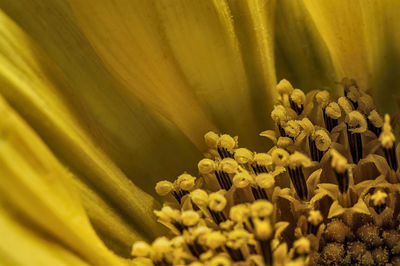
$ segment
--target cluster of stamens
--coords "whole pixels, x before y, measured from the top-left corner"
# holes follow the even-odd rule
[[[204,138],[208,149],[204,159],[199,162],[197,178],[185,172],[173,182],[164,180],[156,183],[156,192],[165,199],[162,209],[154,212],[160,222],[171,231],[170,237],[158,237],[151,245],[141,241],[134,243],[132,253],[134,257],[148,260],[155,265],[288,265],[292,263],[299,265],[335,265],[372,263],[378,265],[400,261],[400,248],[387,232],[395,232],[400,241],[399,190],[399,176],[394,134],[389,116],[381,117],[375,108],[371,97],[357,86],[355,81],[345,78],[341,83],[344,88],[344,96],[336,97],[325,91],[316,90],[307,93],[295,88],[285,79],[276,86],[280,96],[271,114],[276,126],[276,130],[267,130],[259,134],[273,141],[273,148],[259,154],[238,146],[238,138],[212,132],[206,133]],[[376,229],[380,240],[371,244],[368,232],[369,227]],[[363,255],[357,256],[353,253],[362,248]]]

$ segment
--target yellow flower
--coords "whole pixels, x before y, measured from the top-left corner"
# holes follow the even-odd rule
[[[144,264],[143,260],[131,261],[131,245],[138,240],[149,241],[164,233],[164,228],[157,223],[153,211],[162,208],[153,188],[157,182],[166,178],[171,180],[185,170],[196,175],[196,164],[206,150],[202,135],[211,130],[240,137],[240,144],[260,153],[244,150],[240,161],[247,160],[255,167],[274,171],[254,183],[267,182],[266,191],[259,190],[257,195],[276,198],[283,193],[272,190],[277,181],[270,180],[286,171],[282,166],[272,167],[272,162],[283,161],[279,150],[271,155],[265,153],[264,140],[255,136],[275,123],[267,117],[279,96],[275,88],[278,79],[286,78],[298,87],[310,91],[324,88],[339,92],[342,88],[337,83],[345,77],[355,78],[360,86],[373,92],[381,113],[394,112],[393,97],[399,85],[398,79],[400,44],[399,2],[394,0],[374,1],[338,1],[210,0],[200,1],[180,0],[60,1],[0,0],[0,265],[107,265]],[[237,174],[242,187],[253,184],[243,168],[231,159],[217,164],[208,161],[207,168],[229,169],[229,175]],[[292,98],[282,97],[300,106],[304,102],[308,113],[311,94],[296,90]],[[308,129],[306,120],[298,123],[289,123],[285,129],[293,135],[306,137],[297,130]],[[229,155],[238,141],[226,135],[220,143],[222,152]],[[152,247],[163,252],[180,244],[181,238],[171,244],[162,237]],[[324,131],[315,131],[312,136],[318,146],[331,146]],[[282,150],[297,143],[266,132]],[[282,262],[293,250],[281,244],[274,254]],[[237,243],[258,241],[238,230],[232,236]],[[257,216],[260,232],[267,232],[275,218],[262,219]],[[147,254],[149,247],[140,242],[135,254]],[[217,255],[210,264],[226,263],[226,255]],[[219,195],[227,198],[227,206],[231,206],[234,195],[229,193]],[[202,184],[189,179],[190,187],[199,191]],[[226,219],[218,207],[214,213],[218,219]],[[340,106],[336,104],[328,107],[334,114]],[[198,217],[188,209],[185,218]],[[358,98],[357,91],[351,91],[349,98]],[[390,171],[391,165],[385,165],[378,170]],[[226,221],[222,226],[228,229],[233,225]],[[308,248],[308,242],[302,241],[299,246]],[[221,179],[228,187],[229,176]],[[340,134],[334,131],[332,144]],[[296,193],[292,188],[290,197],[294,199]],[[197,230],[199,239],[205,233]],[[173,251],[185,255],[180,248]],[[205,226],[195,218],[199,227]],[[207,204],[198,208],[206,210]]]

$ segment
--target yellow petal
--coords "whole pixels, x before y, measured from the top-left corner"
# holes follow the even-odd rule
[[[169,119],[176,125],[199,147],[203,147],[203,134],[208,130],[216,130],[215,126],[202,107],[189,85],[176,60],[172,55],[171,49],[167,44],[165,35],[162,30],[162,23],[156,7],[156,1],[131,1],[127,0],[110,2],[106,1],[75,1],[70,2],[82,29],[108,70],[124,85],[123,89],[129,92],[128,96],[138,98],[151,108]]]
[[[330,219],[338,216],[344,213],[346,209],[341,206],[338,202],[339,201],[334,201],[331,206],[328,215],[328,219]]]
[[[171,48],[171,52],[189,85],[189,89],[193,91],[205,110],[210,113],[221,131],[234,135],[240,136],[240,142],[244,145],[256,146],[254,144],[259,142],[253,136],[259,129],[254,118],[254,110],[251,101],[249,84],[233,22],[231,13],[226,1],[176,1],[163,0],[154,2],[160,18],[162,30],[166,37],[166,42],[158,45],[166,45]]]
[[[62,93],[74,91],[78,91],[59,70],[56,65],[50,63],[44,55],[26,35],[1,12],[0,35],[0,92],[4,95],[41,135],[47,143],[68,166],[73,169],[82,180],[104,197],[125,217],[129,218],[129,222],[145,235],[150,237],[155,235],[161,230],[159,225],[155,222],[152,211],[157,205],[153,198],[141,190],[127,178],[124,174],[110,159],[100,147],[101,143],[95,136],[103,134],[101,128],[97,125],[89,130],[82,124],[80,119],[86,114],[82,109],[71,109],[67,98],[63,97]],[[153,136],[141,141],[133,140],[145,151],[146,146],[155,137]],[[138,124],[127,126],[120,124],[117,129],[126,128],[135,128],[143,130]],[[136,161],[135,157],[125,157],[126,162],[131,161],[136,165],[140,165],[140,160]],[[112,126],[121,121],[109,120]],[[142,177],[139,173],[135,180],[141,181]],[[52,81],[56,82],[61,87],[54,87]],[[154,165],[150,159],[147,165]],[[83,111],[76,115],[77,110]],[[134,154],[137,150],[129,151]],[[117,102],[111,102],[117,106]]]
[[[2,202],[15,208],[34,223],[75,251],[92,263],[98,265],[121,265],[119,258],[109,251],[95,233],[84,210],[80,204],[79,199],[68,181],[69,172],[65,169],[23,120],[0,98],[0,112],[2,119],[0,123],[0,174],[1,178],[0,187]]]
[[[370,215],[370,212],[368,208],[363,200],[363,199],[360,198],[355,205],[351,208],[354,212],[363,214]]]
[[[4,30],[1,54],[8,55],[6,69],[9,75],[17,75],[20,82],[25,81],[26,85],[34,84],[29,94],[22,95],[7,89],[5,96],[29,122],[55,152],[70,164],[78,161],[75,156],[67,152],[65,140],[61,141],[64,130],[51,124],[47,118],[31,111],[46,106],[48,112],[62,120],[72,120],[58,115],[71,116],[79,132],[73,131],[90,139],[93,144],[104,151],[107,155],[135,184],[149,193],[153,193],[155,183],[161,178],[177,176],[183,165],[193,165],[193,170],[201,154],[197,148],[169,118],[145,105],[138,99],[127,93],[121,82],[103,66],[102,59],[98,57],[79,27],[71,9],[65,1],[48,1],[42,2],[23,0],[21,1],[0,1],[0,7],[17,22],[19,27],[8,21],[1,22]],[[41,99],[44,94],[43,105],[27,106],[24,101],[31,102],[34,95]],[[190,120],[191,123],[199,123],[198,127],[213,129],[200,121]],[[81,162],[73,168],[81,168]],[[198,135],[203,134],[197,127]]]
[[[61,245],[51,240],[44,235],[40,235],[40,233],[29,229],[21,223],[17,222],[15,216],[13,217],[3,209],[0,206],[0,233],[1,237],[0,246],[0,265],[19,265],[23,266],[34,265],[41,265],[64,266],[70,265],[83,266],[88,264],[72,252],[66,249]]]
[[[399,22],[392,22],[397,20],[398,10],[398,1],[380,1],[362,0],[348,1],[344,0],[334,1],[306,0],[305,4],[316,26],[327,46],[339,79],[346,77],[355,78],[362,89],[378,89],[380,97],[388,99],[393,95],[393,89],[390,87],[391,95],[384,96],[384,91],[387,86],[393,86],[393,78],[388,79],[392,74],[396,64],[390,62],[396,62],[395,58],[398,51],[393,53],[393,39],[398,38],[399,32]],[[385,110],[390,109],[382,105]]]
[[[272,106],[277,96],[276,87],[276,77],[274,51],[274,20],[276,1],[272,0],[262,1],[264,0],[251,0],[247,1],[235,0],[228,0],[238,40],[241,48],[243,59],[251,89],[251,96],[253,101],[256,114],[259,120],[264,121],[265,125],[263,129],[271,124],[271,119],[267,119],[272,109]]]
[[[275,43],[277,72],[278,80],[285,78],[291,81],[293,85],[306,91],[319,88],[332,89],[338,79],[335,74],[329,52],[314,23],[307,9],[306,9],[303,1],[281,0],[276,8],[276,16]]]

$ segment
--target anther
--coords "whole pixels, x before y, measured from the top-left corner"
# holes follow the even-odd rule
[[[397,171],[398,167],[398,163],[396,153],[395,146],[395,137],[392,131],[392,128],[390,124],[390,117],[387,113],[384,118],[384,123],[382,127],[382,132],[379,137],[380,142],[385,155],[386,160],[389,166],[395,171]]]
[[[319,106],[323,109],[329,104],[330,99],[330,95],[328,91],[324,90],[322,91],[318,91],[320,92],[316,93],[315,98]]]
[[[269,265],[268,266],[273,264],[273,256],[271,246],[271,240],[273,236],[273,229],[269,220],[269,219],[264,220],[260,220],[256,219],[254,222],[255,226],[255,236],[259,243],[260,252],[262,256],[265,265]]]
[[[218,152],[221,158],[221,159],[228,158],[233,158],[233,150],[237,145],[237,141],[232,137],[226,134],[225,134],[220,137],[219,136],[217,147],[218,145]]]
[[[217,147],[218,142],[219,138],[218,134],[212,131],[208,131],[204,136],[204,139],[207,146],[212,149],[216,149]]]
[[[238,166],[238,164],[234,159],[230,158],[224,158],[220,163],[217,170],[214,172],[218,182],[221,188],[227,190],[227,191],[232,187],[232,183],[230,175],[235,174],[237,170]]]
[[[318,229],[323,220],[323,218],[319,210],[311,210],[307,219],[307,233],[316,235],[318,231]]]
[[[371,196],[371,198],[375,212],[376,211],[377,214],[379,214],[384,211],[384,210],[386,207],[386,199],[388,195],[384,191],[378,190]]]
[[[360,112],[356,111],[352,111],[347,114],[346,119],[347,132],[348,142],[353,161],[356,165],[362,157],[363,150],[361,133],[365,132],[367,128],[367,122],[364,116]]]
[[[270,174],[266,173],[262,173],[258,175],[255,177],[257,186],[252,186],[251,188],[253,196],[255,200],[261,199],[268,200],[268,197],[265,191],[265,189],[270,189],[275,183],[275,179],[273,178],[275,177]]]
[[[378,138],[381,133],[382,132],[383,120],[381,116],[380,116],[376,110],[372,110],[368,116],[368,129],[374,133]]]
[[[294,89],[290,95],[289,100],[291,108],[299,115],[303,112],[306,98],[304,92],[298,89]]]
[[[339,106],[336,102],[330,102],[323,110],[323,115],[326,129],[330,132],[332,131],[332,129],[338,125],[338,120],[341,116],[341,110]]]
[[[299,256],[308,255],[310,252],[310,242],[307,238],[303,237],[301,237],[293,243],[293,245],[296,255]]]
[[[309,158],[303,154],[298,152],[293,153],[295,154],[290,155],[289,159],[289,163],[287,168],[290,178],[295,189],[297,194],[301,200],[306,200],[308,196],[308,191],[306,182],[305,177],[303,171],[303,166],[307,167],[311,165],[311,162]]]
[[[243,229],[238,228],[228,233],[228,240],[226,243],[225,248],[230,256],[234,262],[243,261],[245,260],[244,254],[242,253],[241,248],[247,245],[247,244],[249,240],[252,236],[249,232]]]
[[[215,223],[219,224],[227,219],[226,218],[223,212],[224,208],[225,208],[227,203],[226,199],[222,193],[218,192],[214,192],[209,195],[208,209]]]
[[[309,144],[310,154],[313,161],[318,161],[319,163],[321,159],[325,152],[329,148],[331,144],[331,140],[328,134],[328,133],[323,130],[316,130],[313,135],[309,137]]]
[[[245,172],[241,172],[236,174],[233,179],[233,185],[238,188],[244,188],[248,186],[252,180],[252,176],[246,171]]]
[[[236,161],[240,164],[246,164],[251,161],[253,160],[253,153],[249,150],[245,148],[238,148],[240,149],[236,149],[235,152],[234,157]]]
[[[361,96],[361,94],[358,88],[354,86],[350,86],[348,90],[346,92],[345,90],[345,95],[349,100],[352,104],[355,110],[356,109],[358,108],[358,101]]]
[[[349,187],[349,170],[347,167],[347,159],[340,154],[340,153],[333,149],[331,149],[330,152],[332,157],[331,161],[331,165],[334,170],[338,184],[340,193],[346,193]]]
[[[272,159],[271,155],[264,153],[256,153],[254,156],[254,162],[251,166],[254,173],[256,174],[260,173],[264,173],[268,172],[267,167],[271,165],[272,163]]]
[[[173,183],[172,183],[168,181],[164,180],[157,182],[157,183],[155,187],[156,193],[161,196],[165,196],[171,192],[174,188]]]

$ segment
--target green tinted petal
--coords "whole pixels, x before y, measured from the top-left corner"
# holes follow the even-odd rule
[[[275,34],[276,38],[275,43],[277,72],[278,80],[284,78],[289,80],[294,86],[306,91],[321,88],[332,89],[338,79],[336,78],[329,52],[314,23],[302,0],[281,0],[277,6],[275,18],[276,22]]]
[[[16,207],[16,212],[22,214],[26,221],[38,226],[45,232],[58,239],[64,244],[68,246],[94,265],[122,265],[119,258],[109,251],[94,231],[86,214],[80,203],[80,199],[71,186],[69,180],[70,172],[58,162],[51,152],[31,129],[7,104],[4,100],[0,98],[0,112],[2,119],[0,123],[0,182],[1,200],[7,208]]]
[[[127,178],[124,174],[109,158],[99,146],[100,143],[93,142],[94,137],[88,134],[84,127],[69,108],[65,100],[60,93],[49,81],[43,69],[54,67],[50,73],[59,78],[59,82],[64,86],[60,87],[66,91],[73,88],[54,65],[50,64],[42,54],[24,34],[2,14],[0,26],[0,91],[10,102],[35,128],[63,161],[76,172],[79,177],[102,196],[108,200],[115,209],[123,214],[144,235],[151,236],[157,233],[160,229],[159,225],[155,222],[152,212],[156,205],[154,199],[140,189]],[[90,131],[99,135],[102,131]]]
[[[161,26],[168,42],[159,45],[169,46],[189,86],[201,103],[204,109],[211,113],[220,130],[227,133],[240,136],[240,144],[254,146],[258,139],[251,136],[258,132],[254,118],[253,107],[251,103],[249,83],[246,74],[241,53],[229,7],[225,1],[186,1],[182,0],[173,2],[167,0],[163,1],[155,1],[157,10],[161,21]]]
[[[53,241],[44,235],[42,235],[36,231],[28,229],[27,226],[16,221],[16,217],[11,217],[9,213],[2,209],[0,209],[0,233],[1,237],[0,246],[0,265],[19,265],[23,266],[36,265],[45,265],[62,266],[73,265],[80,266],[89,265],[84,261],[73,253],[61,245]]]
[[[249,1],[229,0],[228,2],[232,13],[235,29],[240,46],[251,90],[250,92],[254,110],[260,125],[261,130],[265,130],[272,123],[269,115],[277,95],[275,88],[276,82],[276,77],[274,55],[274,25],[275,1],[271,0],[265,1],[253,0]]]
[[[199,147],[204,147],[203,140],[203,133],[216,128],[206,113],[203,109],[171,52],[162,30],[162,24],[155,5],[156,1],[125,0],[119,1],[78,1],[72,0],[70,2],[82,29],[106,67],[124,85],[123,89],[129,92],[128,96],[138,98],[151,108],[172,121],[190,139]]]
[[[20,50],[24,51],[23,59],[17,59],[25,65],[16,65],[25,76],[28,72],[27,68],[36,75],[38,71],[43,79],[52,85],[52,93],[58,100],[57,105],[67,106],[68,111],[61,111],[70,113],[79,123],[79,127],[92,138],[94,143],[102,149],[134,183],[149,193],[153,193],[155,182],[161,178],[179,175],[183,164],[196,166],[194,162],[200,157],[200,152],[170,116],[160,112],[137,98],[119,81],[119,74],[111,73],[105,68],[102,59],[98,57],[78,25],[72,10],[65,1],[26,1],[0,1],[0,6],[29,36],[19,33],[12,41],[18,47],[10,47],[1,53],[21,55]],[[76,164],[75,157],[66,153],[59,138],[54,135],[54,129],[44,129],[45,119],[38,119],[22,106],[21,96],[15,95],[10,96],[8,91],[7,97],[40,134],[56,153],[69,163]],[[201,142],[203,131],[214,127],[193,118],[188,120],[193,126],[197,122],[196,134]],[[47,94],[50,88],[41,89],[37,94]],[[143,93],[146,89],[133,80],[132,84],[138,85]],[[151,73],[153,77],[157,77],[156,73]],[[17,34],[15,29],[12,34]]]

